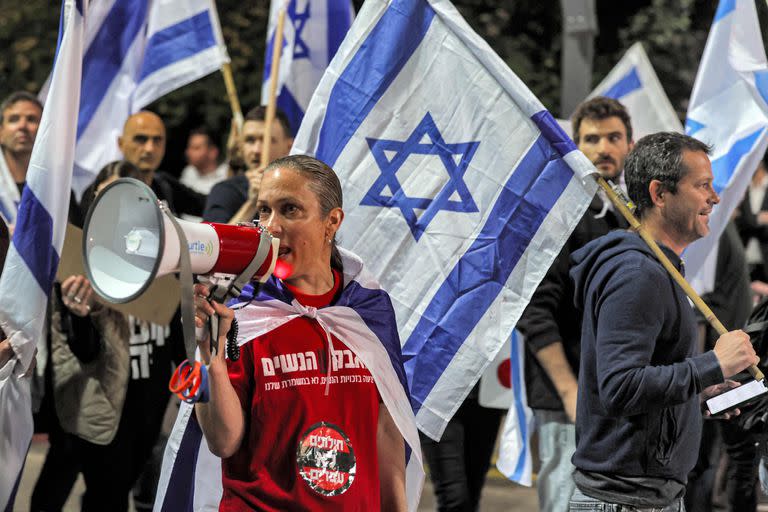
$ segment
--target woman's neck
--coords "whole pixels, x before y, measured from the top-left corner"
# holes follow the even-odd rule
[[[284,279],[286,283],[303,293],[309,295],[322,295],[330,291],[334,285],[334,277],[331,268],[328,266],[321,271],[309,273],[298,276],[294,276]]]

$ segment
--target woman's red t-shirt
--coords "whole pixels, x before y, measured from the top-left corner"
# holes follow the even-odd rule
[[[325,395],[329,350],[325,332],[315,320],[301,316],[242,346],[241,357],[237,362],[228,361],[229,376],[246,414],[246,430],[242,444],[236,453],[223,461],[223,494],[220,511],[260,510],[265,511],[374,511],[380,508],[379,478],[376,439],[380,397],[371,374],[342,340],[333,336],[329,394]],[[335,288],[322,296],[309,296],[291,289],[296,299],[305,306],[321,307],[331,304],[340,289],[342,276],[334,270]]]

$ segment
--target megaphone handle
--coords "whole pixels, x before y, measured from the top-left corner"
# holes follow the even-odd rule
[[[226,335],[226,353],[228,358],[233,361],[239,360],[240,356],[240,348],[237,342],[237,338],[239,330],[238,324],[236,319],[233,319],[231,326]],[[213,357],[218,350],[218,343],[219,317],[218,315],[214,313],[209,318],[209,328],[211,343],[211,356]]]
[[[218,350],[218,338],[219,318],[218,314],[214,313],[209,317],[208,325],[209,323],[209,332],[211,358],[215,355]]]

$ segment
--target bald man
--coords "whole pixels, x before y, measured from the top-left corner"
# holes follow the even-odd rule
[[[142,173],[144,182],[151,187],[159,199],[167,201],[171,211],[178,215],[183,214],[201,217],[205,202],[205,196],[180,183],[175,177],[158,170],[165,154],[166,132],[162,119],[155,113],[148,111],[141,111],[128,118],[123,128],[123,132],[118,138],[117,143],[125,159],[137,166]]]

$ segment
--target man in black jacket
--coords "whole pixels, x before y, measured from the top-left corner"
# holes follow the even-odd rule
[[[157,115],[148,111],[141,111],[129,117],[124,126],[123,131],[117,142],[120,149],[125,159],[139,168],[142,174],[142,180],[151,187],[159,199],[167,201],[170,209],[175,215],[186,214],[201,217],[205,203],[205,196],[185,186],[172,176],[158,171],[165,153],[166,137],[166,131],[162,119]]]
[[[535,293],[516,327],[524,334],[528,349],[526,355],[526,382],[529,407],[533,408],[538,428],[540,468],[537,481],[540,510],[550,512],[567,510],[569,500],[575,488],[571,475],[573,471],[571,460],[575,447],[575,423],[578,372],[579,366],[581,316],[573,306],[573,285],[568,276],[571,254],[589,242],[617,228],[628,226],[623,218],[611,208],[606,199],[598,195],[594,199]],[[632,147],[632,129],[628,113],[620,103],[610,98],[598,97],[580,104],[573,116],[573,135],[577,146],[596,166],[605,179],[620,180],[625,158]]]
[[[574,456],[576,490],[571,500],[571,510],[595,510],[609,505],[656,509],[665,512],[684,510],[682,502],[687,476],[697,460],[702,424],[701,399],[722,392],[727,386],[723,381],[759,361],[746,333],[739,330],[720,335],[713,350],[697,354],[698,324],[687,297],[636,232],[618,231],[591,242],[574,254],[571,275],[574,281],[576,307],[583,311],[576,431],[577,447]],[[720,199],[712,187],[713,175],[706,145],[686,135],[662,132],[642,138],[627,159],[625,169],[629,196],[636,203],[639,220],[674,265],[683,272],[681,253],[691,243],[709,232],[709,214]]]
[[[180,314],[178,310],[170,325],[157,325],[129,316],[131,372],[121,423],[114,441],[107,447],[111,452],[97,451],[91,455],[109,460],[123,460],[119,481],[113,479],[111,485],[98,486],[91,494],[93,503],[107,503],[107,497],[115,504],[105,508],[118,511],[127,503],[124,492],[112,492],[115,487],[122,490],[133,485],[143,468],[138,491],[134,489],[134,505],[137,511],[151,510],[154,499],[162,450],[156,444],[164,446],[166,440],[160,436],[163,415],[169,400],[168,384],[173,363],[179,364],[184,357]],[[150,186],[158,198],[167,202],[170,210],[175,215],[185,214],[200,217],[204,208],[205,196],[180,183],[175,177],[157,170],[165,154],[166,133],[164,124],[160,117],[150,111],[141,111],[129,117],[118,140],[118,145],[126,160],[138,167],[142,174],[142,180]],[[111,492],[113,496],[105,496],[103,492]],[[112,452],[114,457],[103,455]],[[98,487],[104,490],[98,495]]]

